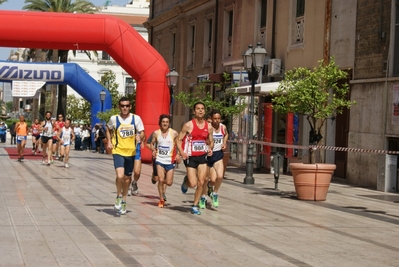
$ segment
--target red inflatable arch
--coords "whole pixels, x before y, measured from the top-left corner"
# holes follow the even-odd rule
[[[128,24],[121,20],[111,16],[104,15],[60,13],[13,11],[0,11],[0,46],[7,47],[18,47],[69,50],[104,50],[128,73],[137,81],[136,104],[136,112],[143,119],[147,136],[158,127],[158,118],[161,113],[169,114],[169,106],[170,96],[166,81],[166,75],[169,71],[168,67],[161,55]],[[143,161],[151,161],[151,155],[147,149],[143,154]]]

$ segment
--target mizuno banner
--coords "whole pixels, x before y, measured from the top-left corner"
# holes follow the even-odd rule
[[[55,82],[64,82],[64,65],[42,64],[26,64],[7,62],[0,62],[0,80],[7,81],[19,80],[32,81]]]

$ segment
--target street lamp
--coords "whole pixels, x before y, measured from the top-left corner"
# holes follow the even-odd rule
[[[170,117],[171,121],[170,125],[172,125],[173,109],[173,105],[174,87],[176,86],[178,79],[179,75],[175,70],[173,67],[167,75],[166,74],[167,79],[167,83],[170,90]]]
[[[104,88],[100,93],[101,107],[101,112],[103,112],[103,107],[106,95],[106,91],[105,93]]]
[[[254,99],[255,83],[259,77],[259,73],[262,69],[264,65],[264,61],[267,53],[265,49],[261,47],[261,43],[259,41],[256,48],[252,50],[252,45],[248,45],[248,49],[243,55],[243,59],[244,67],[248,73],[248,77],[251,82],[251,89],[249,117],[248,130],[248,140],[253,139],[253,131],[254,109]],[[244,184],[254,184],[253,171],[253,165],[254,147],[253,143],[249,142],[247,146],[246,174],[244,180]]]

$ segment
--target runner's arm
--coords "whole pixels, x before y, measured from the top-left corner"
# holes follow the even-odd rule
[[[182,145],[183,140],[186,135],[186,134],[191,132],[192,125],[191,120],[183,125],[182,129],[178,135],[177,138],[177,148],[179,152],[182,156],[183,159],[187,159],[187,155],[188,156],[183,150]]]
[[[229,136],[228,132],[227,131],[227,127],[224,125],[223,124],[225,134],[223,138],[222,150],[226,149]]]

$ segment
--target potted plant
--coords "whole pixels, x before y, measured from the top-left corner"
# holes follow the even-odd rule
[[[319,61],[317,67],[311,69],[300,67],[292,70],[285,73],[285,78],[281,82],[278,88],[272,95],[273,109],[277,112],[283,114],[291,112],[296,113],[305,117],[310,125],[309,140],[309,160],[310,164],[296,163],[290,163],[290,169],[294,178],[295,188],[299,199],[304,200],[325,200],[332,175],[336,167],[334,164],[322,164],[316,163],[315,156],[316,145],[322,140],[321,130],[323,126],[328,119],[334,119],[337,114],[341,114],[343,109],[351,107],[356,102],[348,100],[349,86],[345,82],[348,74],[337,66],[333,57],[331,57],[329,62]]]
[[[197,85],[194,89],[192,93],[182,92],[178,93],[174,98],[179,101],[185,106],[191,109],[195,103],[200,101],[204,103],[207,109],[207,115],[213,110],[219,110],[222,116],[223,122],[227,129],[230,129],[233,117],[243,112],[246,106],[240,99],[241,97],[237,93],[232,90],[227,90],[225,89],[237,87],[237,85],[231,83],[231,76],[227,73],[223,73],[223,82],[219,83],[213,83],[214,88],[217,88],[221,93],[221,97],[213,98],[208,87],[211,81],[203,81]],[[230,157],[230,152],[225,150],[224,155],[224,162],[225,170]]]

